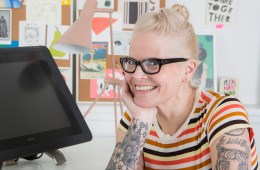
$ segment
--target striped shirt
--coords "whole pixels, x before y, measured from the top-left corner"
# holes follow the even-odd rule
[[[150,131],[143,149],[143,154],[145,169],[150,170],[175,169],[175,170],[198,169],[212,169],[210,151],[210,147],[216,139],[228,131],[240,128],[249,128],[250,140],[251,144],[252,170],[258,169],[258,164],[257,160],[258,158],[254,138],[254,133],[249,121],[247,113],[242,104],[235,97],[224,95],[211,91],[202,90],[198,92],[194,106],[192,111],[185,123],[181,127],[173,136],[165,135],[160,128],[157,120],[154,122]],[[131,121],[131,114],[126,111],[123,116],[120,122],[119,128],[125,132],[126,132]]]

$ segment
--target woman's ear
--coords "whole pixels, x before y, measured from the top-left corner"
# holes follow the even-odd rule
[[[187,78],[184,78],[188,81],[190,81],[196,70],[198,65],[198,61],[195,59],[189,59],[186,63],[186,68],[185,77]]]

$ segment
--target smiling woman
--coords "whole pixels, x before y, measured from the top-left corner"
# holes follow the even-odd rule
[[[125,84],[122,96],[127,109],[122,118],[119,127],[117,135],[117,145],[106,169],[151,169],[155,170],[170,169],[239,169],[257,169],[258,165],[253,130],[249,122],[247,112],[244,107],[237,98],[198,87],[194,87],[191,82],[198,65],[199,48],[193,28],[189,21],[189,14],[186,7],[176,4],[170,9],[166,8],[156,13],[148,13],[142,16],[136,24],[131,41],[130,52],[131,57],[121,58],[120,62],[125,74]]]

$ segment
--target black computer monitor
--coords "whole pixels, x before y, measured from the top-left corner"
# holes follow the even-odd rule
[[[0,163],[4,161],[32,155],[43,152],[57,149],[89,141],[93,138],[85,121],[58,68],[49,51],[46,47],[42,46],[34,47],[0,48]]]

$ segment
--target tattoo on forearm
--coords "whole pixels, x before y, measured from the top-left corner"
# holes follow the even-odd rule
[[[216,170],[229,170],[231,162],[237,164],[238,170],[248,170],[248,164],[249,166],[248,158],[249,160],[250,149],[246,141],[246,140],[239,138],[239,136],[243,135],[245,131],[245,129],[237,129],[226,133],[224,134],[226,135],[222,136],[218,144],[217,143],[218,158],[216,164]],[[233,148],[227,148],[228,144],[232,144],[237,146],[236,148],[232,147]]]
[[[148,131],[148,123],[141,122],[140,120],[133,118],[132,122],[128,129],[128,131],[123,141],[116,144],[116,147],[107,167],[106,170],[124,170],[122,169],[131,170],[136,169],[137,163],[139,159],[140,153],[141,150],[145,142]]]

